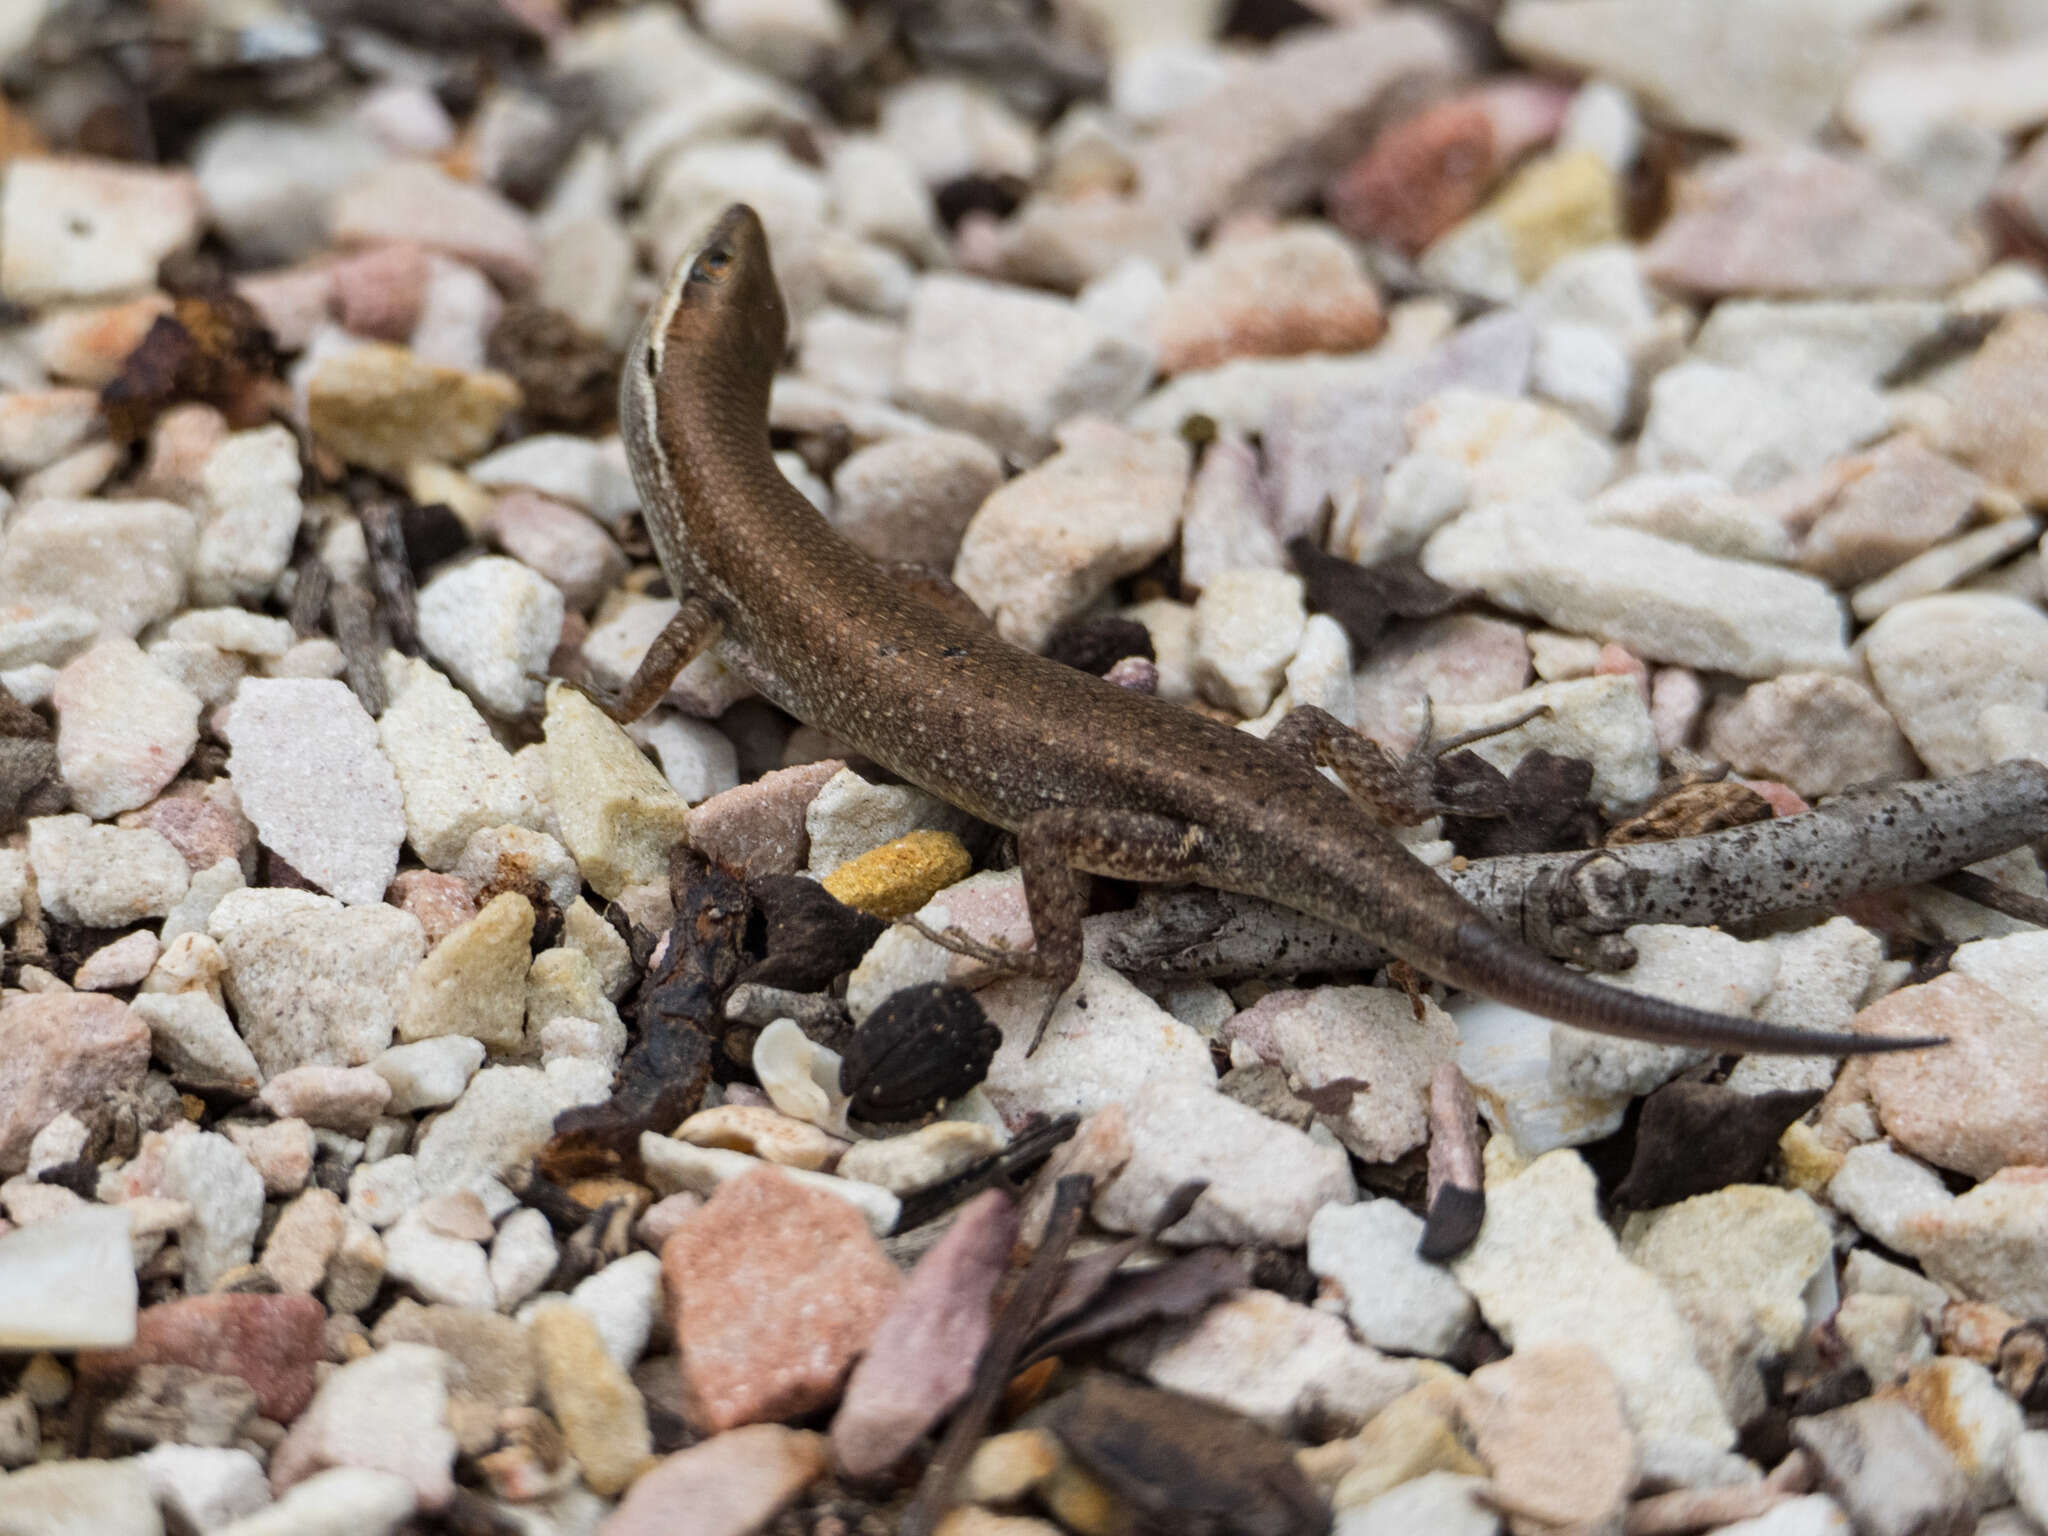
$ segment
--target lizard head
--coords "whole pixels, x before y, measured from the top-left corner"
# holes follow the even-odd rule
[[[787,313],[774,275],[765,230],[752,207],[736,203],[727,208],[675,265],[661,296],[639,328],[628,351],[620,385],[619,420],[642,496],[681,505],[675,493],[679,471],[692,455],[687,445],[705,431],[713,441],[767,448],[765,424],[769,390],[787,343]],[[652,519],[659,543],[662,526]]]

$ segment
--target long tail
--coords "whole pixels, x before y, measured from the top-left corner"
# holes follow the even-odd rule
[[[1731,1052],[1841,1056],[1927,1048],[1947,1043],[1940,1037],[1889,1037],[1795,1030],[1704,1010],[1611,986],[1548,959],[1474,915],[1458,925],[1447,954],[1422,967],[1440,980],[1593,1032],[1660,1043],[1702,1047]]]

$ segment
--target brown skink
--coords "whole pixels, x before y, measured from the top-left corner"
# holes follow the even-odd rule
[[[681,608],[627,687],[605,703],[622,720],[652,707],[682,664],[711,643],[770,700],[914,784],[1015,835],[1034,935],[1030,950],[997,954],[954,934],[950,947],[1067,986],[1078,971],[1089,875],[1200,884],[1266,898],[1363,935],[1437,980],[1603,1034],[1732,1051],[1841,1055],[1941,1043],[1788,1030],[1617,989],[1557,963],[1499,930],[1455,894],[1317,767],[1355,768],[1360,739],[1320,711],[1297,711],[1268,741],[1031,653],[941,611],[842,538],[776,468],[766,426],[770,386],[786,349],[787,319],[759,218],[737,204],[680,263],[630,348],[621,389],[620,418],[648,529]]]

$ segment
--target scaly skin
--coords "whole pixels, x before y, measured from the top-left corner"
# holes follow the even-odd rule
[[[1722,1050],[1839,1055],[1940,1043],[1792,1031],[1623,991],[1560,965],[1493,927],[1302,757],[1163,701],[1021,650],[917,597],[836,533],[775,467],[765,426],[770,385],[786,348],[786,317],[758,217],[736,204],[682,263],[632,346],[621,387],[621,422],[647,523],[669,582],[686,599],[668,654],[628,685],[625,715],[651,705],[683,659],[710,642],[781,708],[976,817],[1018,833],[1037,944],[1021,963],[1064,985],[1079,965],[1080,872],[1129,878],[1186,880],[1270,899],[1370,938],[1433,978],[1601,1033]]]

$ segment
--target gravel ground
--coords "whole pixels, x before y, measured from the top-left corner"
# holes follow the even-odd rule
[[[2048,943],[2047,780],[2008,761],[2047,761],[2048,5],[2036,0],[1239,0],[647,0],[0,0],[0,1536],[747,1536],[1538,1533],[2023,1536],[2048,1529]],[[1859,1060],[1728,1058],[1612,1040],[1436,990],[1261,909],[1100,889],[1088,961],[1031,1055],[1042,985],[978,978],[894,917],[1023,940],[1023,888],[1004,838],[781,715],[712,654],[624,733],[547,673],[621,683],[671,613],[613,420],[620,354],[670,265],[732,200],[762,213],[794,324],[769,423],[784,472],[856,544],[949,580],[1008,639],[1259,733],[1313,704],[1395,749],[1548,709],[1437,769],[1490,804],[1403,832],[1454,879],[1505,881],[1514,857],[1653,845],[1702,909],[1543,931],[1629,988],[1793,1027],[1949,1038],[1944,1050]],[[1725,901],[1769,823],[1833,800],[1844,850],[1787,854],[1770,901]],[[1902,841],[1981,859],[1963,881],[1884,890]],[[1953,839],[1905,832],[1925,778],[1944,778]]]

